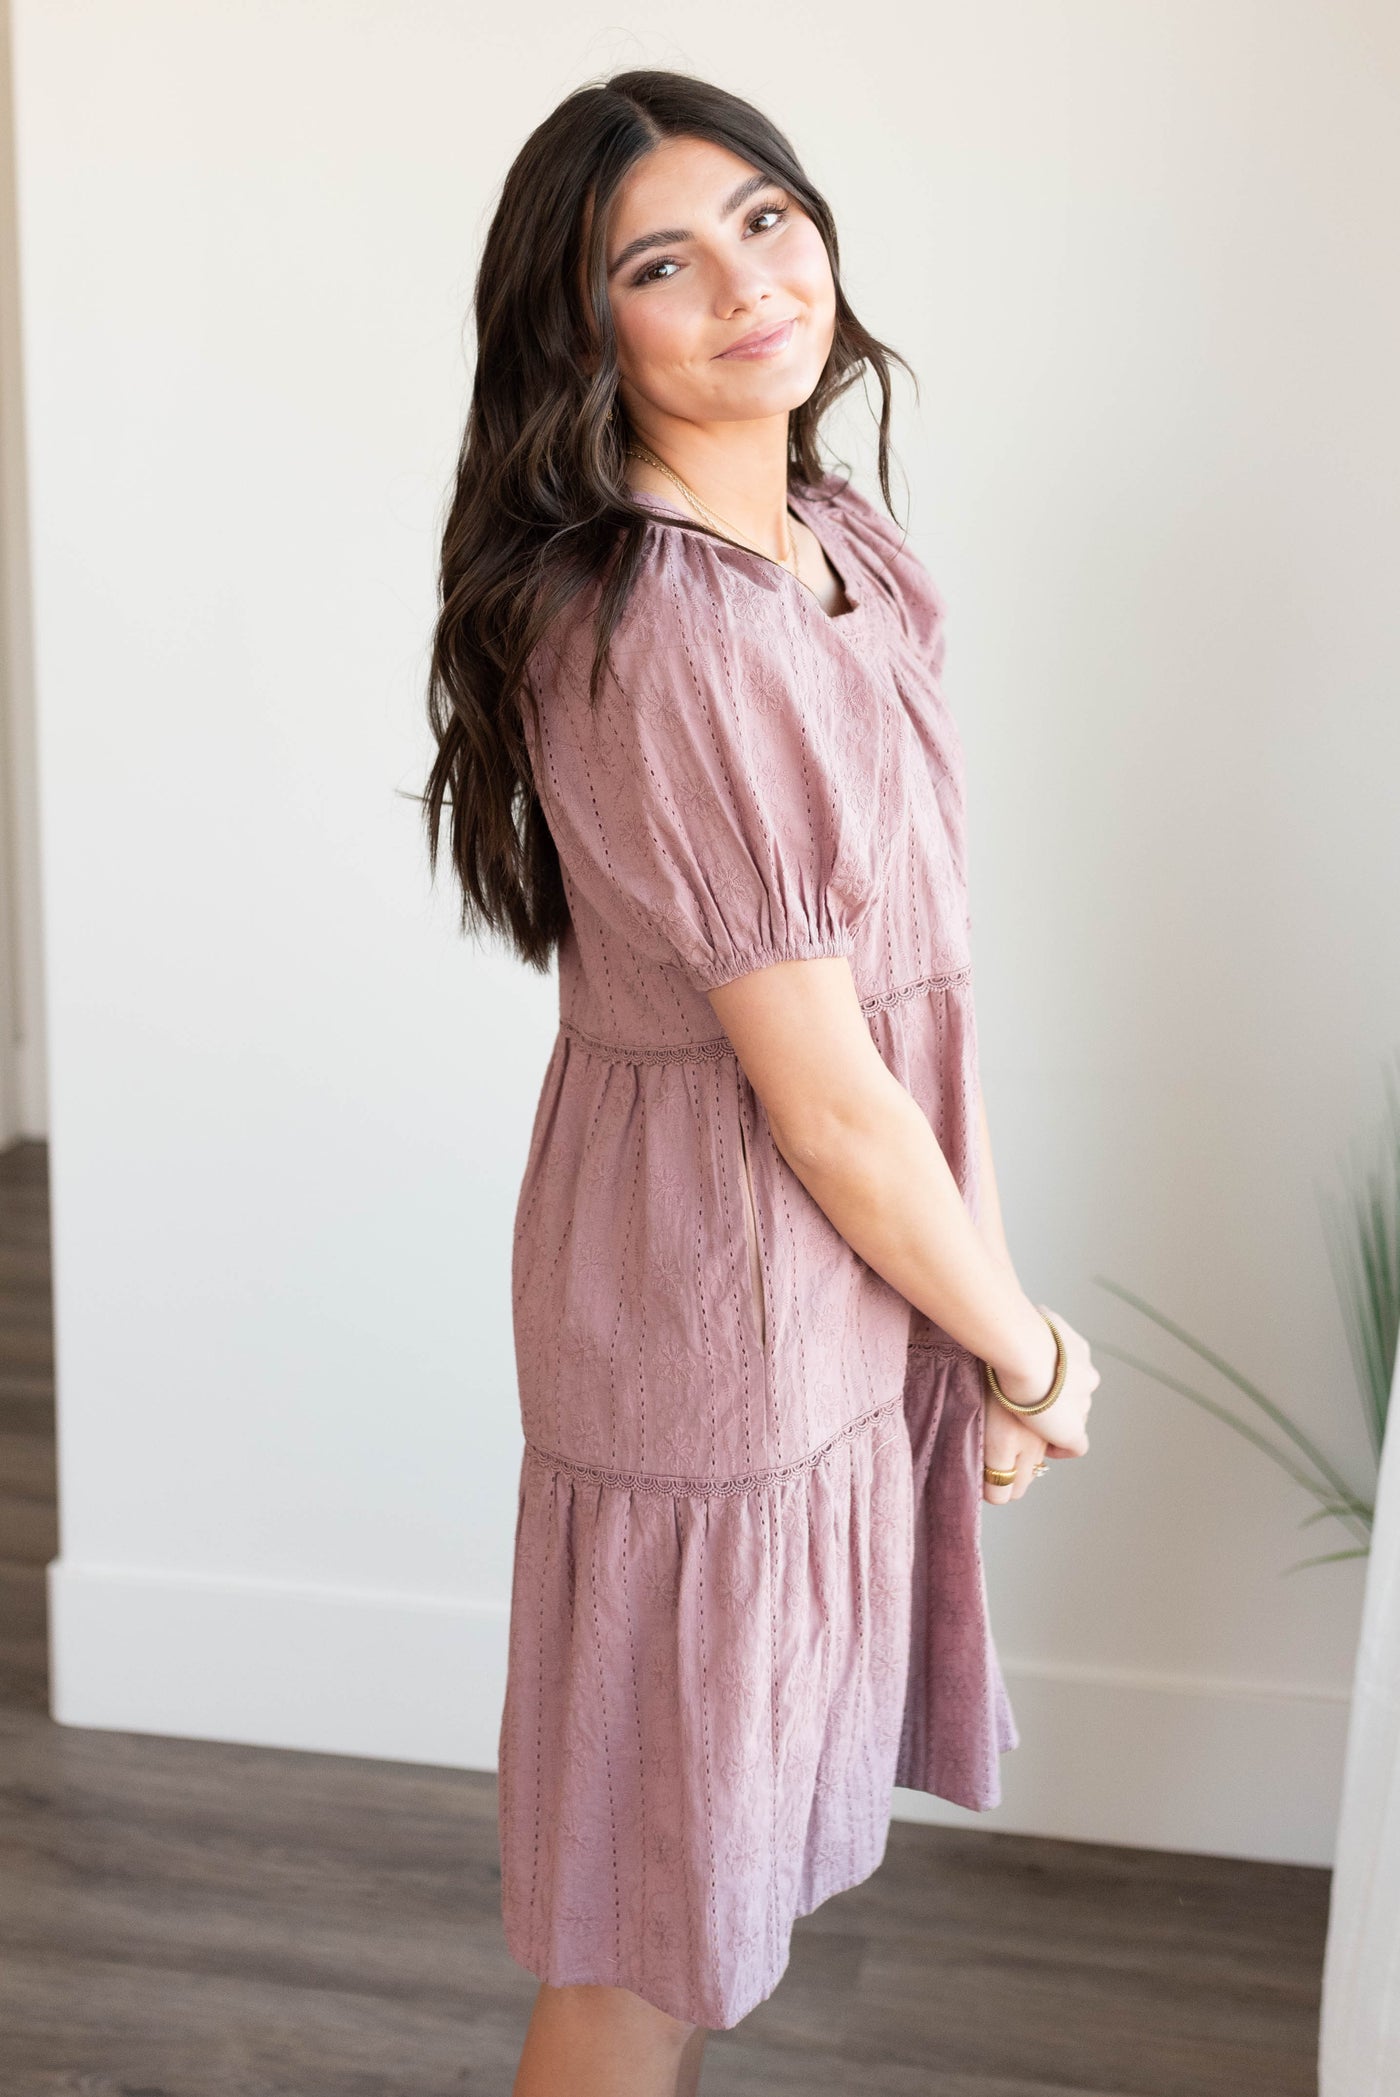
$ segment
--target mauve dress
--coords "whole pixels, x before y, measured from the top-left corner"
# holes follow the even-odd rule
[[[620,1984],[685,2022],[729,2029],[773,1991],[789,1960],[792,1923],[881,1864],[896,1783],[981,1810],[1000,1803],[998,1756],[1019,1740],[989,1627],[980,1543],[983,1405],[979,1362],[856,1255],[784,1160],[705,991],[785,958],[845,955],[879,1055],[924,1110],[975,1217],[977,1076],[960,739],[942,697],[943,601],[886,513],[832,475],[791,502],[818,535],[855,609],[834,617],[781,565],[686,530],[680,510],[648,496],[643,559],[593,715],[585,687],[595,637],[586,597],[531,658],[539,721],[526,720],[536,787],[560,860],[571,920],[558,952],[560,1022],[534,1119],[513,1234],[513,1319],[523,1432],[498,1775],[503,1927],[510,1955],[546,1982]]]

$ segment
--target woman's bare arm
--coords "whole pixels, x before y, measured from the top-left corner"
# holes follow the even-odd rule
[[[764,1109],[778,1150],[842,1236],[864,1260],[929,1317],[996,1369],[1009,1395],[1036,1396],[1048,1389],[1055,1365],[1054,1337],[998,1248],[1000,1215],[992,1180],[993,1240],[974,1223],[926,1115],[880,1057],[844,956],[779,963],[747,974],[710,992],[710,1000]]]

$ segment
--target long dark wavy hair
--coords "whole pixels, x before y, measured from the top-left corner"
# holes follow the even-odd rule
[[[590,694],[595,697],[610,641],[635,579],[650,513],[626,489],[623,458],[633,433],[620,394],[605,263],[611,201],[632,166],[666,137],[693,136],[726,147],[797,198],[824,238],[835,286],[835,328],[828,359],[812,395],[789,415],[789,483],[816,497],[825,475],[817,444],[822,415],[869,367],[880,386],[878,481],[891,511],[889,483],[890,363],[909,364],[860,325],[842,291],[835,220],[783,133],[750,103],[701,80],[669,71],[628,70],[568,95],[527,139],[508,173],[486,238],[475,287],[477,364],[441,550],[438,612],[431,655],[427,709],[437,748],[423,798],[430,866],[436,874],[444,807],[450,808],[449,836],[464,929],[487,928],[505,938],[523,960],[544,972],[569,921],[556,851],[534,787],[521,710],[534,702],[525,673],[530,656],[557,616],[592,582],[602,584]]]

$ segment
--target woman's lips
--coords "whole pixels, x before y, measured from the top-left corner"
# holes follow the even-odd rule
[[[746,340],[719,354],[723,358],[760,358],[777,354],[787,346],[795,326],[795,316],[758,338]]]

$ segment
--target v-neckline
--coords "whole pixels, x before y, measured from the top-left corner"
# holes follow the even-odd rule
[[[858,620],[865,606],[864,589],[859,597],[852,593],[849,580],[850,560],[848,553],[843,554],[844,567],[839,567],[826,543],[814,529],[806,513],[806,498],[790,489],[787,503],[817,540],[828,566],[837,577],[847,608],[841,612],[828,612],[815,591],[781,562],[739,542],[726,540],[721,542],[775,569],[792,584],[812,598],[821,617],[834,627],[846,627],[851,621]],[[690,513],[673,503],[648,491],[628,489],[634,500],[668,512],[677,517],[693,523]]]

